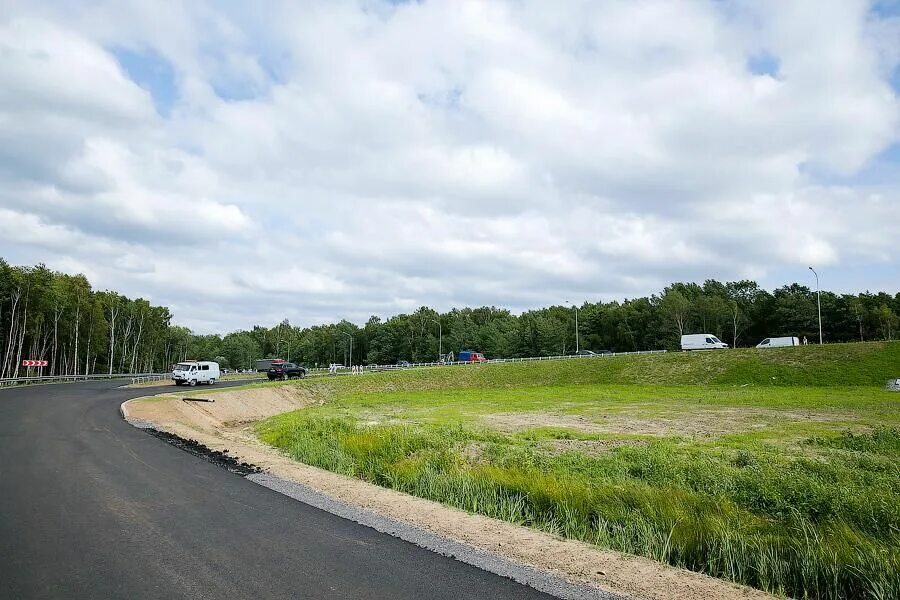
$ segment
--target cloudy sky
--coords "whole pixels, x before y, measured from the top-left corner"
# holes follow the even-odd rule
[[[84,272],[94,284],[172,307],[178,322],[207,333],[288,319],[297,324],[385,316],[427,304],[439,308],[491,304],[521,309],[570,300],[610,299],[655,293],[669,281],[754,278],[770,288],[795,279],[813,284],[806,266],[817,265],[825,287],[841,291],[900,288],[900,0],[599,1],[251,2],[76,1],[52,3],[6,0],[0,6],[0,255],[17,265],[41,262],[64,272]]]

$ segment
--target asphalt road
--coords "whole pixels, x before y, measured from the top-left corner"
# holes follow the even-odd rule
[[[125,423],[117,410],[122,400],[147,394],[148,390],[116,388],[122,382],[93,382],[0,390],[0,598],[315,598],[405,598],[549,598],[537,591],[293,500],[180,450]]]

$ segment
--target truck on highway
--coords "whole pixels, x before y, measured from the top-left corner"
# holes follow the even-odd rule
[[[487,360],[482,353],[469,350],[463,350],[458,353],[457,358],[457,362],[484,362]]]
[[[267,372],[271,369],[273,365],[282,364],[286,362],[284,359],[276,358],[271,358],[267,359],[263,359],[255,361],[255,370],[258,372]]]

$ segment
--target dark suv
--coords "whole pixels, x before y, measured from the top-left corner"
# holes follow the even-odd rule
[[[273,364],[267,371],[267,376],[269,380],[285,380],[293,378],[304,378],[308,370],[306,368],[295,364],[286,362]]]

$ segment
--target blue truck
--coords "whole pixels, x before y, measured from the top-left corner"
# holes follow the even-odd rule
[[[483,362],[487,361],[487,360],[482,353],[470,350],[463,350],[458,353],[457,358],[457,362]]]

